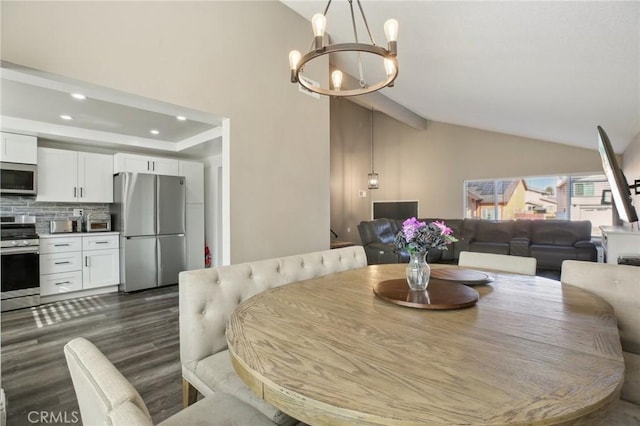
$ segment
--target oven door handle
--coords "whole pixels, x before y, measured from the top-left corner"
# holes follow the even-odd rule
[[[0,255],[4,255],[25,254],[39,254],[39,248],[31,248],[11,247],[9,248],[4,248],[0,249]]]

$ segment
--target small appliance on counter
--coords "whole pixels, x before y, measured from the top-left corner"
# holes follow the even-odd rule
[[[111,231],[111,218],[110,214],[106,213],[89,213],[85,218],[85,232],[106,232]]]
[[[50,228],[49,230],[51,234],[66,233],[73,233],[82,231],[82,222],[81,218],[71,218],[64,220],[50,220]]]

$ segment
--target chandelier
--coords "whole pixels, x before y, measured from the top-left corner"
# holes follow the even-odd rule
[[[314,36],[310,49],[303,57],[298,50],[292,50],[289,54],[289,58],[292,83],[298,83],[311,92],[329,96],[343,97],[360,95],[374,92],[388,86],[392,87],[398,74],[397,53],[397,45],[398,23],[395,19],[390,19],[385,22],[384,29],[388,44],[386,49],[376,45],[366,19],[360,0],[355,0],[363,23],[369,38],[370,44],[359,43],[354,10],[353,0],[347,0],[349,4],[352,25],[355,42],[351,43],[324,44],[324,35],[327,24],[326,15],[332,1],[329,0],[323,13],[315,14],[311,19]],[[343,87],[344,76],[342,71],[336,69],[331,74],[331,86],[327,88],[319,87],[304,77],[303,73],[304,65],[321,56],[340,52],[355,52],[357,56],[358,71],[359,75],[358,87],[353,88]],[[376,55],[383,59],[384,74],[379,74],[386,76],[376,83],[370,85],[365,81],[361,57],[361,52]]]

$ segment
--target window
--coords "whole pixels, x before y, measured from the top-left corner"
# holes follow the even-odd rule
[[[594,194],[594,183],[592,182],[575,182],[573,185],[573,192],[575,196],[580,196],[578,197],[587,196],[593,196]]]
[[[613,225],[613,209],[609,200],[610,188],[605,175],[591,175],[587,176],[545,176],[502,179],[464,181],[465,199],[465,217],[493,220],[533,219],[590,220],[593,226],[592,235],[600,235],[599,225]]]

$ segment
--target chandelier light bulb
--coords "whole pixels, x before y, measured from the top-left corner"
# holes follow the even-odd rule
[[[315,14],[312,18],[312,24],[313,32],[315,37],[323,37],[326,27],[326,18],[323,14],[317,13],[319,14]]]
[[[396,70],[395,64],[391,59],[385,58],[384,60],[384,64],[386,72],[387,75],[390,76],[395,73],[395,68]]]
[[[289,58],[290,68],[292,71],[296,71],[299,62],[301,57],[301,53],[300,52],[296,50],[292,50],[289,54]]]
[[[398,32],[398,28],[399,26],[397,20],[393,19],[390,19],[385,22],[384,26],[384,30],[386,38],[388,42],[393,42],[397,41]]]
[[[331,75],[332,80],[334,88],[334,90],[340,90],[342,83],[343,78],[343,74],[342,72],[338,70],[334,70]]]

